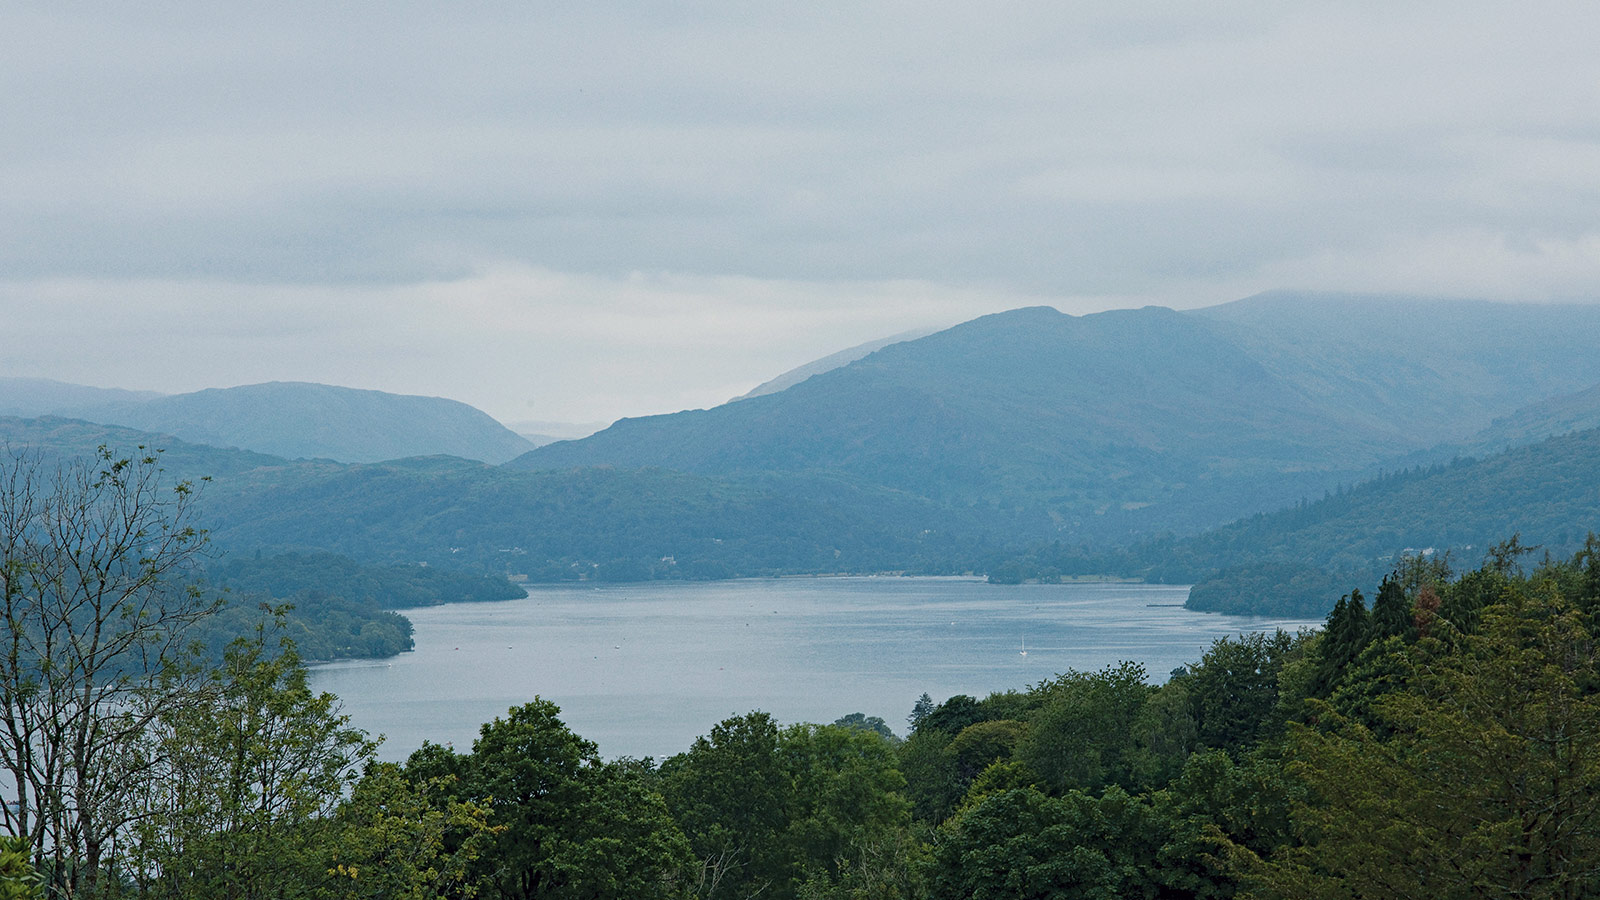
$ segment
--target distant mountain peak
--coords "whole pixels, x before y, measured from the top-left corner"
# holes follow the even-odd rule
[[[223,388],[210,388],[184,394],[144,396],[86,388],[65,392],[62,397],[83,402],[50,404],[35,402],[26,414],[63,414],[90,421],[167,434],[189,442],[226,448],[234,447],[290,458],[320,458],[348,462],[373,462],[413,456],[449,455],[499,464],[535,446],[481,411],[459,401],[299,381],[274,381]]]

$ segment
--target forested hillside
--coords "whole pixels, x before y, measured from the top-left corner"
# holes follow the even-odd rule
[[[121,428],[56,418],[26,419],[0,417],[0,471],[30,471],[43,480],[86,465],[86,461],[141,463],[169,490],[181,489],[194,499],[194,528],[208,540],[205,566],[196,583],[221,608],[193,633],[211,659],[220,658],[229,642],[277,619],[305,657],[316,660],[390,656],[411,648],[411,623],[392,610],[440,603],[515,598],[524,593],[504,578],[450,568],[398,565],[375,556],[359,560],[328,553],[284,553],[282,548],[222,544],[210,530],[214,506],[226,506],[226,490],[254,491],[264,484],[300,483],[346,468],[333,463],[295,463],[262,454],[197,445]]]
[[[204,644],[210,657],[219,660],[230,642],[268,625],[293,641],[302,657],[312,660],[390,657],[412,648],[412,624],[396,610],[447,603],[514,599],[524,596],[524,591],[502,578],[420,566],[372,566],[330,553],[264,555],[259,551],[251,555],[224,555],[207,567],[203,588],[222,599],[223,607],[196,629],[196,639]]]
[[[978,547],[998,545],[999,535],[985,542],[986,518],[980,511],[952,518],[924,499],[824,475],[720,480],[671,471],[594,468],[554,472],[514,472],[452,460],[414,460],[356,467],[303,480],[281,481],[272,472],[255,481],[217,484],[207,511],[215,539],[222,546],[276,550],[323,549],[367,560],[417,563],[520,575],[534,581],[692,579],[816,572],[965,571],[974,564]]]
[[[987,564],[997,581],[1081,574],[1112,574],[1151,578],[1172,583],[1197,582],[1188,604],[1193,608],[1232,613],[1272,615],[1316,615],[1325,612],[1350,583],[1371,582],[1406,556],[1452,557],[1458,565],[1475,563],[1506,534],[1519,533],[1523,543],[1560,556],[1575,553],[1591,530],[1600,530],[1600,429],[1590,429],[1477,459],[1466,459],[1390,474],[1275,513],[1261,514],[1192,537],[1157,540],[1123,550],[1104,550],[1055,544]]]

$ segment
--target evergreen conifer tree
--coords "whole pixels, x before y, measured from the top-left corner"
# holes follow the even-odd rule
[[[1399,579],[1392,575],[1384,577],[1373,605],[1371,629],[1373,641],[1397,636],[1409,642],[1415,638],[1415,626],[1411,606]]]

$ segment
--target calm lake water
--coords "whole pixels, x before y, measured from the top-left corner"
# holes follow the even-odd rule
[[[1140,661],[1153,682],[1164,681],[1173,668],[1196,660],[1219,637],[1321,624],[1304,620],[1227,617],[1184,610],[1187,587],[1111,584],[995,586],[974,579],[866,577],[769,579],[708,583],[533,587],[526,599],[482,604],[459,604],[405,611],[416,625],[416,649],[390,661],[333,663],[312,670],[313,686],[339,695],[354,725],[386,736],[380,755],[401,760],[426,739],[468,750],[481,724],[538,695],[556,702],[572,730],[597,743],[603,756],[665,756],[682,751],[718,721],[759,708],[782,722],[830,722],[853,711],[883,717],[898,733],[921,692],[940,700],[959,693],[977,696],[1040,682],[1068,669],[1093,670],[1123,660]]]

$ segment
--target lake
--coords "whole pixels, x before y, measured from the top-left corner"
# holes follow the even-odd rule
[[[416,626],[416,649],[390,660],[321,664],[312,670],[312,686],[339,695],[355,726],[387,736],[380,756],[401,760],[426,739],[468,750],[481,724],[538,695],[559,705],[570,728],[598,745],[603,756],[664,756],[680,752],[722,719],[759,708],[784,723],[833,721],[854,711],[881,717],[900,734],[917,696],[927,691],[934,699],[1026,687],[1070,669],[1095,670],[1122,660],[1142,662],[1152,682],[1164,681],[1173,668],[1197,660],[1215,639],[1245,632],[1321,625],[1307,620],[1229,617],[1184,610],[1188,587],[1130,584],[994,585],[962,578],[845,577],[761,579],[723,582],[531,587],[526,599],[405,610]]]

